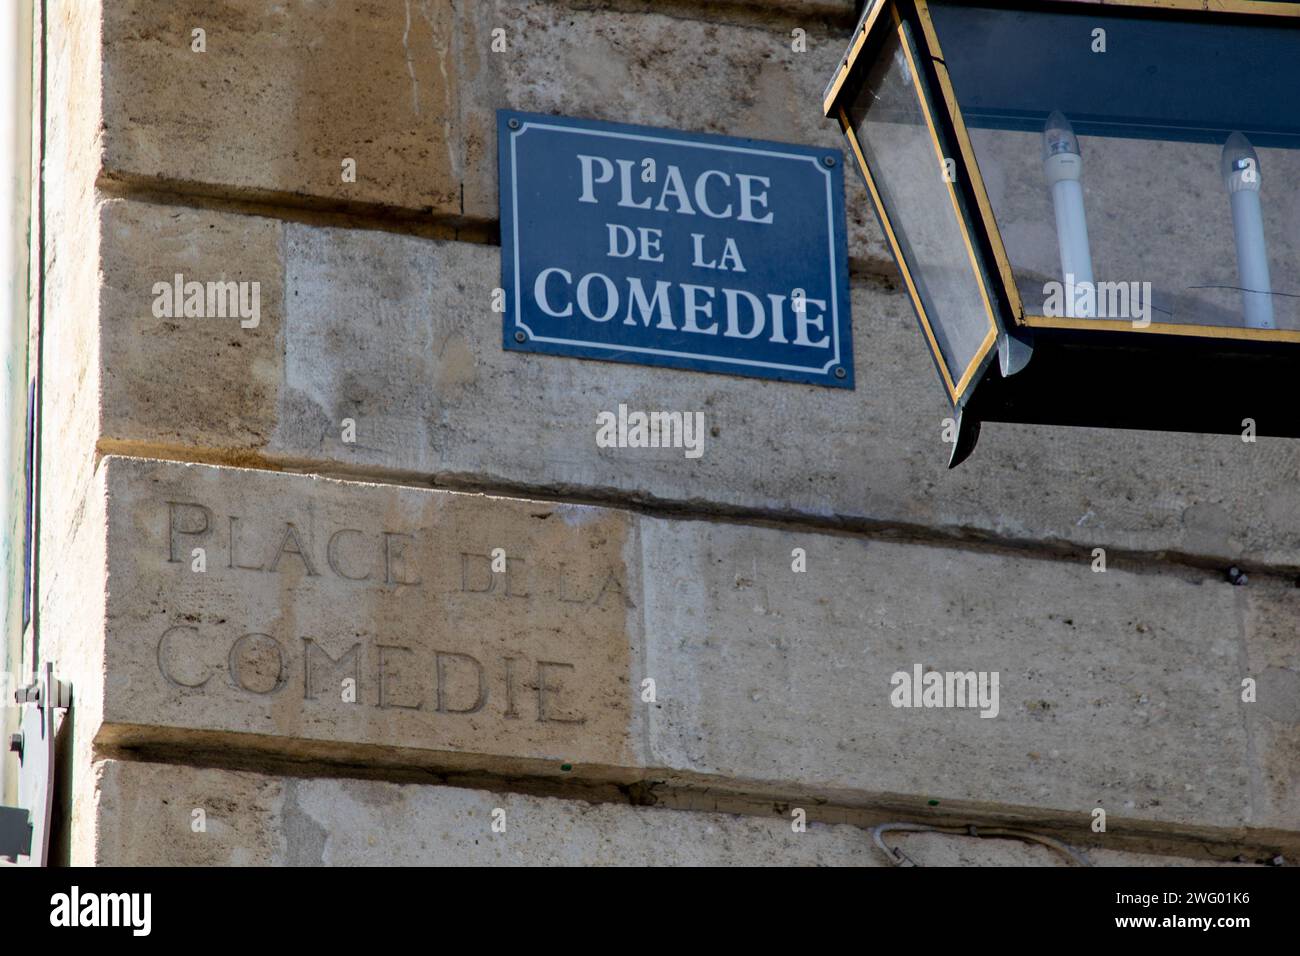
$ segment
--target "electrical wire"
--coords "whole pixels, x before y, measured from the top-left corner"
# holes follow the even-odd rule
[[[1066,856],[1076,865],[1093,867],[1091,860],[1082,852],[1061,841],[1035,833],[1011,829],[991,828],[979,828],[974,825],[963,827],[947,827],[905,822],[884,823],[870,829],[870,833],[874,842],[896,866],[921,866],[899,848],[887,846],[882,834],[893,831],[914,832],[931,832],[985,838],[1012,838],[1041,844]]]

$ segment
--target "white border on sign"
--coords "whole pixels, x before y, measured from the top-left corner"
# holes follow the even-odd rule
[[[838,299],[838,284],[836,280],[835,223],[831,173],[813,156],[668,138],[562,126],[524,121],[518,130],[512,131],[510,144],[513,230],[513,257],[516,298],[515,305],[516,326],[525,331],[530,340],[542,342],[608,350],[614,352],[634,352],[788,371],[824,374],[840,363]],[[516,139],[530,128],[553,131],[743,153],[810,162],[826,178],[829,265],[834,357],[822,367],[792,365],[706,354],[680,352],[660,349],[538,336],[522,320],[518,214]]]

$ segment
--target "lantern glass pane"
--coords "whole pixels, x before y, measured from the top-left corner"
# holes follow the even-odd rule
[[[988,351],[995,333],[982,271],[969,240],[967,222],[943,160],[952,153],[944,148],[932,123],[931,101],[914,70],[918,56],[906,23],[887,35],[883,48],[866,73],[846,111],[918,302],[918,308],[952,395],[959,397],[970,373]]]
[[[1300,80],[1300,21],[1287,17],[1232,19],[1138,10],[1104,14],[1090,3],[1076,11],[1034,11],[932,1],[928,8],[1018,291],[1028,315],[1126,324],[1300,331],[1300,98],[1290,94]]]

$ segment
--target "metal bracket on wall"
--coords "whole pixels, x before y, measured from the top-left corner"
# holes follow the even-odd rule
[[[71,684],[54,678],[52,664],[47,663],[37,682],[15,691],[15,701],[22,709],[20,732],[12,735],[8,748],[17,754],[19,764],[18,785],[18,807],[0,806],[0,857],[23,865],[43,866],[47,863],[54,788],[56,740],[61,723],[71,702]]]

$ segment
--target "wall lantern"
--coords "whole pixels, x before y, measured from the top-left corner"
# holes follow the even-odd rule
[[[984,421],[1300,437],[1300,94],[1300,3],[1235,0],[1075,0],[1029,3],[1000,0],[870,0],[824,99],[826,115],[838,118],[865,179],[960,426],[950,466],[969,456]]]

